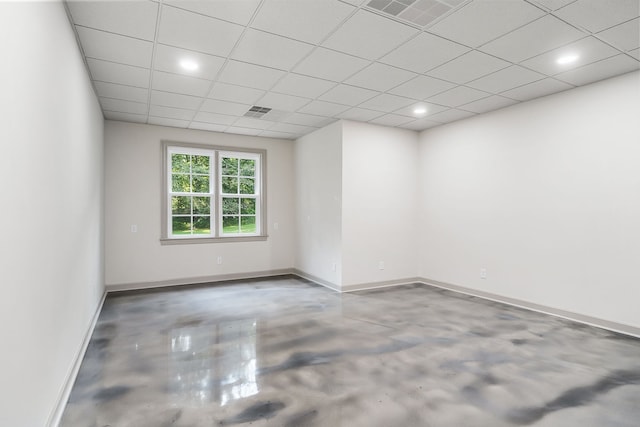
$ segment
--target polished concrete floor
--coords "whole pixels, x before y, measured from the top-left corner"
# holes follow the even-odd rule
[[[419,284],[342,295],[290,276],[271,280],[249,281],[215,286],[110,295],[106,300],[63,417],[62,426],[112,427],[271,426],[385,427],[550,426],[611,427],[640,425],[640,341],[600,329]]]

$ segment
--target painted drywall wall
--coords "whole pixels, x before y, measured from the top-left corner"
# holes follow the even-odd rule
[[[350,286],[415,278],[417,274],[417,229],[418,225],[417,196],[418,135],[413,131],[348,121],[343,121],[342,167],[342,286],[347,290]]]
[[[420,138],[420,206],[421,226],[420,273],[423,277],[637,327],[640,323],[640,271],[637,267],[640,253],[640,74],[635,72],[423,132]],[[481,268],[486,269],[486,279],[479,278]]]
[[[293,206],[293,145],[292,141],[111,121],[107,121],[105,127],[105,228],[106,232],[105,261],[107,289],[113,285],[143,285],[169,281],[188,283],[204,278],[288,269],[293,266],[294,227]],[[162,140],[267,150],[267,205],[268,237],[267,241],[168,245],[160,245],[161,215],[161,144]],[[137,226],[137,232],[131,232],[131,225]],[[222,256],[222,264],[217,264],[218,256]]]
[[[329,286],[339,289],[341,285],[342,266],[341,233],[342,197],[342,122],[336,122],[328,126],[298,139],[295,143],[295,175],[296,223],[295,268],[325,282]]]
[[[3,229],[0,241],[0,270],[2,274],[2,297],[0,301],[0,322],[3,342],[0,360],[3,372],[0,384],[0,426],[44,427],[52,417],[103,294],[102,230],[103,194],[103,119],[63,6],[61,2],[0,2],[0,40],[3,62],[0,72],[0,115],[2,122],[0,129],[0,179],[2,183],[2,206],[0,220]]]

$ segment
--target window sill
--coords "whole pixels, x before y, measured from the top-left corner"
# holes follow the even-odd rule
[[[193,244],[218,243],[252,242],[265,241],[268,239],[268,235],[261,235],[259,236],[245,236],[223,237],[214,237],[192,238],[161,238],[160,241],[161,245],[170,245]]]

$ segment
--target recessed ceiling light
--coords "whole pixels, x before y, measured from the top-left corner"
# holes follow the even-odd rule
[[[427,108],[423,106],[418,106],[413,109],[413,113],[416,115],[422,115],[426,113],[427,113]]]
[[[184,69],[188,71],[193,71],[198,70],[199,66],[195,61],[187,59],[185,59],[180,61],[180,66]]]
[[[569,54],[558,58],[556,61],[558,64],[563,65],[569,64],[575,62],[579,57],[579,55],[575,54]]]

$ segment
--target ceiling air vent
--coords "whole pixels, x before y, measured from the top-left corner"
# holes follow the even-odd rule
[[[257,118],[261,118],[272,110],[271,108],[257,106],[253,106],[243,115],[247,117]]]
[[[437,19],[469,2],[469,0],[372,0],[367,3],[368,8],[377,10],[383,13],[409,22],[418,26],[423,27],[428,25]]]

